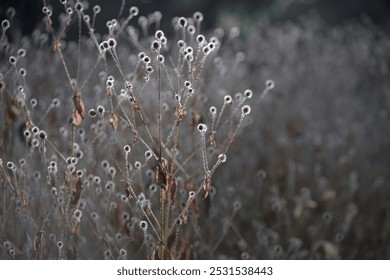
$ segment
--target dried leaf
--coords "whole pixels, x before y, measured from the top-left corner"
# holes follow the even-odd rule
[[[73,118],[72,122],[75,126],[79,126],[81,122],[85,117],[84,113],[85,109],[84,103],[83,102],[81,98],[81,95],[78,91],[73,97],[74,104],[75,108],[73,114]]]
[[[158,163],[156,167],[155,178],[156,183],[160,185],[163,188],[165,188],[169,180],[168,167],[168,162],[165,158],[161,158],[160,162]]]
[[[208,197],[208,195],[212,188],[211,181],[210,177],[209,179],[208,177],[204,183],[204,184],[203,188],[205,192],[204,191],[203,197],[204,199]]]
[[[72,192],[72,197],[71,204],[75,206],[80,198],[81,193],[82,189],[82,183],[80,178],[78,178],[76,182],[75,191]]]
[[[41,247],[43,235],[45,234],[45,232],[41,230],[39,230],[36,235],[34,239],[34,243],[35,259],[42,259],[42,252]]]
[[[80,125],[82,120],[84,119],[80,113],[78,112],[80,111],[74,110],[73,115],[72,124],[76,126],[79,126]]]
[[[114,131],[116,131],[116,130],[118,126],[119,119],[116,113],[115,113],[111,115],[109,119],[109,123],[110,123]]]
[[[175,111],[176,123],[178,125],[180,124],[183,118],[187,113],[183,107],[176,107]]]
[[[131,199],[132,198],[131,191],[131,187],[128,183],[125,189],[126,195],[128,199]]]
[[[26,191],[22,190],[20,194],[21,194],[21,197],[20,197],[22,205],[25,207],[27,207],[27,200],[28,202],[27,198],[27,194]]]
[[[175,202],[177,191],[177,185],[176,178],[175,178],[171,176],[170,177],[169,189],[171,202],[173,205]]]

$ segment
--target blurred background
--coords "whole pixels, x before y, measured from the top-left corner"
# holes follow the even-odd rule
[[[387,32],[390,32],[390,2],[385,0],[307,0],[244,0],[240,1],[228,0],[150,0],[132,0],[126,2],[126,7],[135,5],[141,8],[142,14],[146,14],[151,13],[157,10],[162,12],[165,19],[169,19],[175,16],[192,16],[194,11],[201,11],[205,16],[204,27],[209,28],[217,26],[224,27],[240,26],[244,22],[262,20],[269,20],[273,22],[277,21],[296,20],[301,16],[310,13],[316,13],[328,24],[336,24],[349,19],[356,19],[360,20],[363,16],[367,16],[373,20],[373,22]],[[9,6],[13,6],[18,12],[17,17],[20,21],[23,32],[30,34],[41,18],[41,1],[29,0],[2,0],[0,6],[0,16],[4,13]],[[109,1],[101,0],[92,0],[88,2],[92,5],[99,4],[103,8],[101,16],[109,19],[118,15],[118,7],[120,0]],[[46,2],[55,7],[60,6],[59,1],[50,0]],[[105,27],[102,22],[100,28]]]

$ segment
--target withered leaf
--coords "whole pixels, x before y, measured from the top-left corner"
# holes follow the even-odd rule
[[[176,178],[175,178],[171,176],[170,179],[170,187],[169,189],[171,202],[172,204],[175,203],[176,196],[177,190],[176,192],[177,188],[177,185]]]
[[[85,107],[83,101],[82,101],[80,92],[77,92],[73,97],[74,104],[75,108],[73,114],[73,119],[72,121],[73,125],[78,126],[79,126],[81,122],[85,117],[84,113],[85,109]]]
[[[176,121],[177,125],[180,124],[183,118],[187,113],[183,107],[178,107],[175,109],[175,113]]]
[[[204,183],[204,187],[203,185],[204,192],[203,197],[204,199],[208,197],[208,195],[212,188],[211,183],[211,179],[209,178],[208,177]]]
[[[131,191],[131,187],[128,183],[125,189],[126,195],[128,199],[131,199],[132,197]]]
[[[82,189],[82,183],[80,178],[77,178],[75,189],[72,193],[72,197],[71,204],[75,206],[77,203],[80,197]]]
[[[168,168],[168,162],[165,158],[161,158],[160,162],[158,163],[156,167],[155,178],[156,183],[160,185],[161,187],[165,188],[167,184],[169,179]]]
[[[20,198],[23,206],[26,207],[27,207],[27,195],[26,191],[22,190],[24,191],[21,191],[21,196]]]
[[[73,125],[78,126],[80,125],[83,118],[82,117],[77,110],[74,110],[72,122]]]
[[[42,259],[42,254],[41,247],[43,235],[45,234],[45,232],[41,230],[39,230],[36,235],[34,239],[34,245],[33,243],[35,254],[34,258],[37,260],[40,259]]]
[[[114,131],[116,131],[116,130],[118,126],[119,119],[116,113],[115,113],[111,115],[109,119],[109,123],[110,123]]]

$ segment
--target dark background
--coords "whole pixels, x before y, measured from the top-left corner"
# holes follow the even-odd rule
[[[202,27],[207,28],[218,26],[229,28],[235,25],[240,25],[240,21],[245,20],[249,21],[254,20],[267,20],[274,21],[297,20],[300,16],[315,12],[323,19],[325,23],[332,25],[351,19],[362,20],[363,16],[368,16],[374,23],[382,28],[385,32],[390,32],[390,1],[382,0],[269,0],[246,0],[242,1],[230,0],[133,0],[125,2],[125,14],[130,6],[138,6],[140,9],[140,15],[146,15],[157,10],[161,11],[163,15],[163,22],[165,25],[169,23],[171,18],[175,16],[192,16],[194,11],[200,11],[206,16]],[[6,11],[8,7],[13,6],[18,11],[16,18],[22,29],[25,34],[31,33],[42,17],[41,9],[43,4],[41,0],[2,0],[0,6],[0,16],[3,20]],[[107,19],[116,18],[118,15],[118,8],[122,0],[89,0],[90,6],[87,13],[91,14],[91,7],[96,4],[102,5],[102,13],[98,16]],[[48,0],[47,2],[54,7],[60,5],[58,0]],[[100,28],[104,28],[104,25],[100,19],[101,24]]]

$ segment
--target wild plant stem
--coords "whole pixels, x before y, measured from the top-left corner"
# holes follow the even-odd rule
[[[165,235],[164,230],[165,230],[164,221],[164,190],[161,186],[160,193],[160,217],[161,231],[160,250],[160,259],[163,260],[164,258],[164,248],[163,243],[165,239]]]

